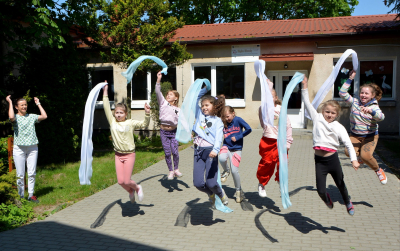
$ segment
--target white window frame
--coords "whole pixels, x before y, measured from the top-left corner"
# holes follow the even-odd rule
[[[131,108],[140,109],[144,109],[145,102],[149,104],[151,99],[151,73],[149,70],[147,73],[147,99],[145,100],[133,100],[132,97],[132,87],[134,83],[134,81],[133,83],[134,77],[131,81],[130,97],[131,99]]]
[[[95,69],[94,70],[94,71],[107,70],[112,70],[113,72],[113,76],[114,90],[115,88],[115,83],[116,85],[114,74],[114,70],[112,65],[106,66],[96,66],[94,63],[93,65],[89,65],[86,67],[91,68]],[[96,109],[102,109],[103,107],[103,101],[96,101],[95,108]],[[90,73],[89,74],[88,78],[89,78],[90,89],[92,89],[94,86],[92,82],[92,77]],[[115,103],[114,101],[110,101],[110,105],[111,109],[114,109],[115,107]],[[95,84],[96,85],[99,83]],[[113,99],[115,98],[114,96]]]
[[[360,80],[360,67],[362,62],[365,61],[393,61],[393,80],[392,93],[392,97],[388,98],[389,97],[382,97],[380,101],[392,101],[396,100],[396,82],[397,56],[393,56],[395,57],[365,57],[359,58],[358,63],[359,66],[356,72],[356,76],[354,79],[354,96],[358,96],[359,94]],[[332,91],[332,96],[334,100],[339,100],[337,101],[343,100],[339,97],[334,97],[334,86],[333,84]],[[333,62],[337,62],[340,58],[335,58],[334,57]],[[346,63],[348,61],[352,62],[350,58],[346,59]],[[335,67],[333,66],[332,70]]]
[[[191,75],[192,83],[195,81],[194,76],[194,68],[196,67],[207,66],[211,67],[211,77],[210,81],[211,85],[211,94],[212,96],[216,96],[217,91],[216,90],[216,67],[219,66],[230,66],[243,65],[244,67],[244,99],[226,99],[226,104],[235,108],[242,108],[246,107],[245,99],[246,95],[246,64],[244,63],[218,62],[220,63],[192,63],[191,66]]]

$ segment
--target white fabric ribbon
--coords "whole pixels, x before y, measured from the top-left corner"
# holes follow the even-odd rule
[[[82,132],[81,157],[81,162],[79,172],[80,185],[89,185],[91,184],[90,180],[92,176],[92,164],[93,156],[92,158],[93,146],[92,138],[93,128],[93,124],[94,112],[97,99],[98,95],[100,91],[107,83],[103,82],[98,84],[93,88],[89,94],[85,107],[84,118]]]
[[[357,54],[354,50],[350,49],[347,49],[342,55],[338,61],[330,75],[326,81],[324,82],[322,86],[317,93],[313,101],[312,102],[313,107],[317,110],[318,107],[324,99],[333,86],[342,65],[349,56],[352,55],[353,70],[357,71],[358,67],[358,59]],[[305,114],[308,119],[311,119],[306,109]]]
[[[273,97],[271,92],[272,86],[270,87],[267,82],[267,77],[264,72],[265,72],[265,61],[263,60],[259,60],[254,63],[254,65],[255,71],[260,81],[261,91],[261,108],[263,121],[264,125],[269,125],[274,126],[274,107],[275,109]]]

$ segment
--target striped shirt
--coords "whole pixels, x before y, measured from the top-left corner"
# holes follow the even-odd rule
[[[348,79],[341,88],[339,92],[340,97],[345,101],[351,105],[350,112],[350,129],[352,133],[358,136],[372,136],[378,133],[378,122],[383,121],[385,117],[383,113],[379,107],[377,100],[373,98],[371,101],[363,105],[360,100],[354,98],[348,93],[348,89],[350,85],[352,80]],[[368,107],[372,109],[372,114],[362,112],[360,107]]]

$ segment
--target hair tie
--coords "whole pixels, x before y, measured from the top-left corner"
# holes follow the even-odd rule
[[[215,98],[216,99],[218,100],[218,97],[216,95]]]

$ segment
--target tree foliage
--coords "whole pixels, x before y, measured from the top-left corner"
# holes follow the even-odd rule
[[[171,6],[171,16],[183,17],[186,24],[208,24],[226,22],[261,21],[262,20],[277,20],[324,17],[350,16],[358,2],[357,0],[280,0],[278,1],[270,0],[183,0],[170,0]]]
[[[399,20],[400,20],[400,0],[388,0],[387,5],[389,7],[393,6],[393,9],[389,12],[392,13],[397,13],[396,19]]]
[[[100,54],[104,62],[120,63],[125,67],[142,55],[151,55],[156,56],[164,60],[167,65],[179,65],[193,56],[186,51],[186,47],[176,42],[166,47],[167,42],[174,36],[176,29],[180,28],[185,24],[180,19],[166,15],[169,11],[169,5],[168,1],[160,0],[116,0],[109,2],[102,0],[93,0],[95,5],[90,27],[94,28],[89,35],[103,48],[109,48],[109,50],[101,50]],[[148,60],[141,65],[140,70],[152,68],[153,62]],[[101,11],[97,17],[96,11]]]
[[[42,46],[62,48],[66,42],[63,35],[69,34],[70,28],[75,25],[79,25],[85,28],[90,16],[90,12],[91,1],[87,0],[67,0],[60,4],[58,0],[0,0],[0,39],[11,49],[6,51],[2,61],[11,62],[18,65],[26,58],[26,50],[38,46]]]

